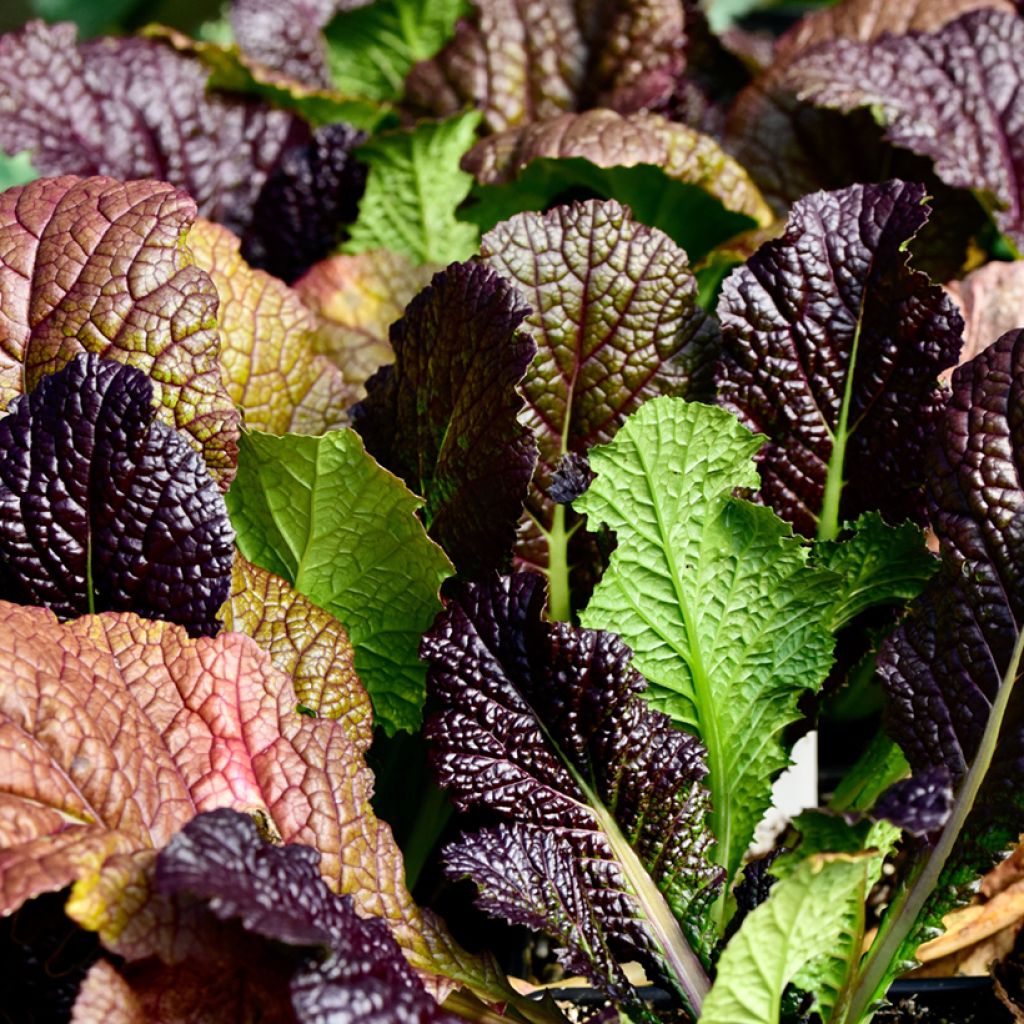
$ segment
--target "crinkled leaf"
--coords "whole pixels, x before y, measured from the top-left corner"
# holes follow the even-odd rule
[[[852,534],[840,540],[819,542],[814,548],[813,559],[816,565],[836,573],[842,581],[833,609],[832,632],[843,627],[869,608],[889,604],[903,606],[918,596],[938,567],[938,562],[928,550],[921,529],[907,522],[892,528],[876,513],[865,513],[850,527]]]
[[[782,37],[777,46],[775,60],[785,62],[797,55],[818,45],[840,39],[870,42],[886,34],[902,35],[914,32],[933,32],[968,11],[983,8],[1010,11],[1014,9],[1014,0],[847,0],[843,3],[811,12]]]
[[[0,423],[0,599],[47,606],[64,619],[92,611],[125,610],[182,624],[194,635],[217,633],[217,613],[229,591],[234,539],[223,499],[200,456],[181,435],[154,419],[152,383],[142,371],[86,353],[42,381],[30,395],[14,399]]]
[[[723,356],[717,372],[720,403],[769,439],[759,458],[762,499],[803,533],[832,539],[840,522],[877,509],[890,521],[923,517],[922,458],[946,398],[936,379],[941,371],[955,362],[961,342],[962,319],[947,296],[923,274],[910,269],[905,245],[928,217],[923,186],[893,181],[880,185],[858,185],[833,193],[816,193],[795,204],[783,237],[767,243],[725,282],[718,307],[723,333]]]
[[[360,97],[347,96],[327,87],[312,85],[259,62],[238,48],[231,39],[202,38],[194,39],[174,29],[159,25],[148,25],[139,34],[168,45],[181,54],[196,58],[208,72],[207,89],[217,93],[257,98],[265,101],[272,107],[297,114],[314,128],[343,124],[369,132],[388,119],[390,112],[388,105]]]
[[[454,264],[434,278],[432,284],[414,299],[390,334],[396,362],[368,382],[368,398],[353,411],[354,422],[371,455],[406,481],[410,488],[424,498],[424,520],[430,536],[446,551],[462,577],[480,578],[496,570],[508,569],[517,526],[537,458],[537,444],[529,426],[518,421],[524,402],[517,388],[537,349],[529,335],[516,330],[530,311],[517,291],[496,272],[478,264]]]
[[[872,816],[890,821],[906,832],[921,837],[934,833],[946,823],[952,807],[954,796],[949,772],[943,764],[934,768],[894,783],[881,795],[871,810]]]
[[[380,134],[360,149],[358,158],[370,167],[364,195],[360,203],[358,216],[343,251],[352,253],[381,248],[409,255],[418,262],[446,262],[469,258],[477,249],[478,233],[475,226],[455,220],[455,209],[468,194],[473,178],[459,167],[461,159],[472,144],[481,115],[471,111],[441,122],[421,122],[410,130]]]
[[[84,351],[134,366],[152,378],[160,420],[190,435],[218,482],[225,488],[233,475],[239,417],[222,383],[216,327],[217,292],[209,277],[195,266],[181,239],[195,217],[195,205],[185,194],[166,184],[148,181],[119,182],[101,177],[82,179],[67,177],[39,180],[0,195],[0,408]]]
[[[847,0],[842,4],[811,13],[778,42],[770,69],[741,93],[730,110],[725,130],[725,146],[748,171],[778,214],[785,214],[790,204],[818,189],[834,190],[853,184],[897,178],[925,183],[935,212],[913,243],[915,264],[940,280],[958,274],[967,256],[969,240],[984,224],[985,214],[973,196],[944,185],[931,170],[930,161],[882,141],[882,131],[866,110],[846,115],[799,101],[787,76],[789,63],[809,47],[835,39],[872,40],[884,33],[937,28],[967,10],[981,7],[1012,8],[1012,0]]]
[[[993,261],[968,274],[962,280],[949,282],[946,287],[959,307],[965,322],[963,347],[960,356],[960,364],[967,362],[991,345],[1008,331],[1024,326],[1024,261],[1004,262]]]
[[[530,495],[518,556],[531,563],[547,565],[548,551],[531,520],[550,530],[553,506],[547,494],[558,459],[567,452],[584,454],[592,445],[609,441],[627,415],[653,395],[669,394],[711,397],[710,371],[716,353],[714,324],[696,304],[696,284],[684,253],[663,234],[636,223],[618,202],[563,205],[544,215],[524,213],[492,230],[481,240],[482,259],[518,287],[532,310],[526,321],[538,340],[538,351],[522,389],[527,401],[525,420],[538,441],[540,460]]]
[[[996,205],[995,221],[1019,245],[1024,245],[1024,195],[1020,189],[1024,171],[1024,122],[1017,97],[1022,87],[1019,54],[1024,48],[1024,22],[1015,11],[977,10],[964,14],[935,32],[887,36],[866,44],[840,39],[797,57],[787,70],[787,81],[804,97],[818,104],[847,111],[860,107],[872,107],[887,126],[888,141],[934,160],[937,175],[950,186],[982,192],[988,205]]]
[[[251,641],[234,633],[191,641],[180,627],[124,614],[91,615],[62,627],[48,610],[0,604],[0,637],[4,682],[0,689],[0,758],[6,807],[0,861],[5,912],[37,893],[59,889],[115,852],[160,847],[199,810],[223,806],[266,809],[282,836],[319,838],[322,846],[342,810],[314,796],[333,788],[325,773],[327,742],[340,743],[340,726],[295,715],[290,680],[276,670]],[[331,868],[336,876],[340,859],[335,845]]]
[[[406,77],[415,63],[433,57],[454,33],[456,20],[470,9],[466,0],[376,0],[372,3],[339,13],[326,27],[325,33],[328,72],[335,87],[343,93],[380,100],[396,100],[402,97]]]
[[[541,157],[531,161],[514,181],[504,184],[475,186],[466,205],[459,211],[459,217],[487,231],[518,213],[531,210],[540,211],[567,204],[569,197],[582,199],[592,197],[616,201],[629,208],[636,221],[663,232],[696,261],[722,242],[748,229],[753,222],[747,215],[731,211],[699,185],[668,177],[663,168],[646,163],[629,166],[602,167],[582,157],[552,158]]]
[[[346,424],[347,410],[355,392],[332,362],[315,352],[316,321],[296,294],[281,281],[249,266],[239,253],[240,240],[220,225],[200,220],[189,233],[189,246],[198,267],[210,276],[220,299],[218,316],[224,384],[233,403],[240,407],[247,427],[274,433],[294,432],[317,434]]]
[[[624,113],[643,109],[672,110],[675,120],[699,120],[719,91],[720,79],[735,75],[734,63],[720,47],[716,47],[697,4],[675,0],[609,0],[598,7],[578,0],[555,0],[541,5],[524,0],[474,0],[472,16],[458,24],[454,38],[436,58],[415,68],[407,84],[408,95],[418,108],[442,115],[470,106],[483,112],[486,131],[495,132],[593,106],[609,107]]]
[[[226,809],[201,815],[176,835],[158,857],[155,877],[160,891],[169,895],[186,895],[202,899],[219,919],[238,918],[247,931],[291,947],[309,947],[310,956],[291,978],[291,997],[299,1024],[329,1020],[335,1024],[455,1024],[456,1018],[442,1011],[424,989],[382,920],[357,916],[350,898],[334,895],[321,880],[316,849],[306,846],[273,846],[261,838],[251,818]]]
[[[752,458],[762,443],[724,410],[671,398],[658,398],[646,403],[625,422],[610,445],[591,450],[591,465],[598,477],[574,507],[588,515],[591,526],[603,522],[616,532],[618,547],[581,620],[588,627],[614,629],[635,652],[635,665],[650,681],[647,700],[699,735],[708,749],[712,831],[718,841],[716,859],[733,878],[759,821],[770,804],[772,779],[789,763],[782,730],[799,717],[797,703],[803,692],[818,688],[832,664],[832,638],[828,627],[836,580],[831,573],[806,567],[807,551],[771,510],[731,497],[734,489],[757,487],[757,473]]]
[[[243,51],[260,63],[313,86],[330,86],[330,79],[322,30],[337,12],[354,10],[369,4],[373,0],[233,0],[230,10],[230,22],[234,37]]]
[[[249,100],[206,95],[206,73],[202,65],[156,42],[139,38],[105,38],[76,45],[73,25],[47,26],[34,21],[18,32],[4,35],[0,47],[0,150],[30,150],[34,165],[41,174],[106,174],[120,179],[159,178],[188,191],[198,205],[200,213],[239,232],[248,224],[253,202],[286,146],[309,138],[304,124],[287,112],[270,110]]]
[[[333,890],[351,894],[361,915],[384,917],[414,967],[481,987],[500,1000],[503,991],[492,966],[461,951],[435,919],[415,906],[403,884],[401,855],[388,827],[378,821],[371,810],[372,776],[342,723],[298,714],[292,679],[276,668],[253,640],[236,633],[190,641],[180,627],[124,614],[90,616],[61,627],[49,611],[4,604],[0,606],[0,776],[4,781],[0,802],[0,889],[5,913],[37,893],[59,889],[79,878],[69,911],[77,922],[101,932],[105,943],[153,941],[153,935],[126,933],[134,916],[146,910],[145,857],[116,857],[96,875],[111,854],[158,849],[198,812],[226,806],[256,814],[272,837],[314,845],[321,852],[321,872]]]
[[[221,935],[221,943],[202,947],[203,959],[198,956],[181,963],[166,965],[156,960],[115,969],[104,961],[93,970],[80,994],[72,1024],[218,1024],[225,1021],[259,1020],[263,1024],[296,1024],[288,989],[290,962],[282,955],[280,947],[271,951],[264,940],[251,939],[238,927],[233,934]]]
[[[353,156],[353,150],[365,140],[365,134],[345,124],[330,124],[317,130],[308,144],[287,150],[262,189],[253,209],[252,222],[243,239],[243,253],[247,261],[290,283],[327,256],[344,239],[346,226],[356,219],[359,201],[365,188],[366,170]]]
[[[813,983],[817,1005],[827,1012],[838,994],[836,983],[841,986],[856,954],[855,940],[863,934],[864,903],[872,878],[880,868],[880,859],[873,851],[860,854],[817,855],[802,862],[795,872],[774,885],[767,900],[751,912],[720,957],[716,980],[704,1005],[700,1024],[772,1024],[779,1020],[779,1006],[786,984],[799,980],[804,988]],[[849,956],[835,957],[837,947]]]
[[[236,555],[232,576],[231,596],[223,610],[224,629],[250,635],[270,657],[273,664],[292,678],[297,700],[301,707],[319,716],[340,720],[348,737],[359,750],[365,752],[372,740],[372,708],[367,694],[355,673],[353,648],[341,624],[294,589],[284,580]]]
[[[438,706],[426,725],[436,772],[459,808],[482,806],[502,819],[497,828],[464,837],[445,851],[451,873],[477,879],[484,910],[552,932],[565,946],[563,961],[636,1010],[637,999],[613,956],[623,953],[652,960],[672,985],[691,1001],[698,1001],[708,983],[689,943],[705,954],[705,916],[722,876],[706,859],[712,838],[703,824],[708,807],[702,746],[641,700],[644,680],[629,664],[630,652],[614,635],[543,621],[544,585],[538,574],[517,574],[485,584],[461,584],[423,642],[422,653],[429,666],[429,689]]]
[[[83,983],[76,1000],[71,1018],[71,1024],[152,1024],[151,1018],[147,1016],[130,985],[108,961],[99,961],[92,967]]]
[[[318,351],[328,356],[341,370],[347,382],[362,396],[364,382],[382,365],[392,362],[394,357],[388,338],[390,326],[400,319],[406,306],[441,267],[433,264],[417,265],[405,254],[381,249],[350,255],[335,256],[316,265],[295,284],[295,289],[319,320],[315,343]]]
[[[942,914],[967,897],[976,880],[1016,844],[1024,822],[1020,793],[1021,703],[1013,686],[1014,648],[1024,616],[1022,524],[1023,519],[1021,389],[1024,384],[1024,332],[1012,331],[954,373],[952,400],[941,424],[930,467],[930,517],[940,542],[944,564],[880,654],[879,667],[888,696],[888,726],[918,776],[943,767],[952,779],[956,796],[951,820],[962,824],[958,840],[914,928],[909,920],[900,958],[908,960],[919,942],[935,936]],[[995,749],[976,797],[964,783],[987,734]],[[972,813],[963,824],[966,794],[974,801]]]
[[[438,587],[451,572],[451,563],[427,535],[415,511],[423,504],[400,480],[379,466],[364,450],[358,435],[347,429],[316,437],[294,435],[278,438],[258,433],[243,434],[238,478],[226,498],[241,552],[250,560],[289,581],[301,593],[337,618],[345,626],[355,650],[355,668],[372,697],[377,720],[389,732],[418,727],[423,699],[424,669],[417,656],[418,640],[439,609]]]
[[[558,192],[575,185],[606,191],[626,184],[628,195],[615,191],[613,197],[634,206],[641,218],[659,219],[658,227],[677,223],[679,231],[687,230],[684,216],[669,209],[673,200],[688,198],[688,206],[715,220],[718,237],[694,233],[708,247],[755,224],[768,225],[774,216],[745,170],[710,137],[654,114],[640,113],[624,116],[609,110],[594,110],[579,114],[567,114],[515,128],[481,140],[467,155],[463,165],[485,186],[509,186],[488,201],[494,210],[505,208],[505,217],[526,208],[523,202],[554,201]],[[633,181],[621,169],[652,165],[662,171]],[[693,186],[718,202],[699,204],[678,185]],[[527,177],[532,162],[546,157],[545,174]],[[602,169],[620,169],[615,176],[595,174],[587,165]],[[564,168],[559,163],[574,158],[587,162]],[[714,210],[719,203],[727,214],[740,215],[730,217]],[[519,179],[524,178],[523,194],[519,194]]]
[[[0,151],[0,191],[5,191],[10,188],[28,183],[40,176],[32,163],[30,150],[23,150],[12,155],[8,155]]]

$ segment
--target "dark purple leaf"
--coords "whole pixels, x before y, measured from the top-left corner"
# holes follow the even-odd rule
[[[422,643],[421,656],[429,663],[428,688],[438,707],[426,725],[435,769],[459,809],[482,806],[503,820],[497,829],[461,839],[447,850],[454,874],[469,874],[480,882],[484,907],[490,912],[549,929],[565,945],[564,961],[616,994],[623,980],[604,952],[643,958],[690,999],[707,983],[690,946],[706,954],[705,915],[721,882],[721,872],[707,860],[712,839],[704,823],[708,810],[703,746],[693,736],[674,729],[666,716],[649,708],[641,695],[646,682],[630,665],[631,652],[614,635],[541,620],[546,597],[541,576],[519,573],[484,585],[461,585]],[[515,875],[514,885],[500,877]]]
[[[946,397],[937,382],[941,371],[957,362],[963,322],[952,300],[923,274],[910,269],[905,245],[928,218],[924,187],[894,180],[880,185],[857,185],[832,193],[816,193],[795,204],[783,237],[765,244],[725,282],[718,308],[723,334],[723,355],[717,370],[720,403],[769,439],[760,455],[763,500],[804,534],[831,536],[837,523],[876,509],[892,521],[923,516],[922,458]],[[836,506],[826,509],[827,482],[835,487]]]
[[[252,818],[232,810],[224,809],[201,814],[175,836],[157,858],[156,887],[167,896],[190,896],[205,901],[213,913],[222,920],[239,919],[247,931],[289,946],[305,948],[309,955],[291,979],[291,996],[299,1024],[456,1024],[456,1018],[440,1009],[423,987],[382,919],[359,917],[350,897],[333,894],[319,873],[320,854],[311,847],[299,845],[274,846],[262,839]]]
[[[925,836],[935,832],[943,826],[948,818],[953,804],[953,792],[950,774],[943,764],[917,775],[896,782],[883,793],[870,812],[873,818],[887,820],[915,836]]]
[[[1024,617],[1024,366],[1024,331],[1012,331],[954,373],[952,398],[941,422],[929,466],[929,513],[942,553],[942,568],[880,651],[878,665],[888,697],[887,724],[919,780],[941,771],[951,778],[955,799],[939,844],[959,829],[952,852],[936,880],[931,850],[921,851],[923,878],[934,888],[918,920],[904,922],[903,958],[911,959],[916,944],[937,934],[942,914],[968,897],[979,877],[1005,855],[1024,829],[1024,802],[1021,798],[1024,769],[1024,706],[1009,674]],[[976,793],[964,783],[982,748],[987,729],[990,761]],[[1009,702],[993,718],[998,699]]]
[[[287,147],[308,140],[308,130],[299,118],[250,100],[206,95],[207,72],[200,63],[158,43],[140,38],[106,38],[75,45],[75,28],[69,24],[49,26],[33,21],[20,31],[0,37],[0,149],[11,153],[29,150],[34,167],[44,176],[69,173],[81,175],[105,174],[120,179],[156,178],[186,189],[197,202],[200,213],[242,234],[264,182]]]
[[[335,14],[365,6],[373,0],[234,0],[231,6],[230,21],[234,36],[241,50],[254,60],[291,78],[313,87],[330,88],[331,83],[322,31]]]
[[[983,193],[997,205],[996,223],[1018,245],[1024,245],[1024,115],[1020,99],[1024,78],[1020,56],[1024,49],[1024,21],[1017,14],[1000,10],[977,10],[968,12],[935,32],[888,35],[867,44],[841,38],[798,56],[787,69],[786,80],[802,97],[820,105],[848,111],[861,107],[875,108],[888,128],[886,138],[894,144],[934,160],[936,173],[946,184]]]
[[[940,427],[929,467],[931,522],[942,547],[943,567],[912,607],[911,614],[883,648],[879,664],[890,699],[889,725],[916,773],[944,765],[957,785],[962,781],[975,754],[1024,617],[1024,365],[1024,331],[1012,331],[953,374],[953,395]],[[1003,753],[1010,755],[1014,745],[1008,741]],[[1015,757],[1004,768],[1011,771]]]
[[[539,444],[539,461],[521,526],[517,556],[523,564],[547,567],[550,543],[537,527],[551,528],[554,510],[548,491],[557,462],[567,451],[583,455],[593,445],[611,440],[625,418],[647,399],[664,393],[708,400],[712,392],[712,371],[717,353],[717,324],[697,303],[697,285],[684,251],[663,233],[634,221],[629,210],[615,201],[589,202],[557,207],[546,214],[522,213],[484,234],[480,247],[483,260],[519,289],[532,309],[526,321],[537,337],[538,352],[522,388],[527,402],[525,418]],[[594,536],[576,528],[568,561],[574,564],[577,595],[594,582],[592,574],[602,560]],[[580,521],[568,519],[567,531]]]
[[[582,495],[593,480],[595,475],[590,468],[586,453],[574,452],[570,451],[561,456],[556,464],[551,476],[551,481],[546,495],[557,504],[569,504]]]
[[[182,435],[154,420],[153,383],[140,370],[84,353],[57,373],[44,378],[34,391],[11,402],[0,427],[0,599],[47,606],[63,618],[94,611],[131,610],[143,616],[182,624],[194,635],[214,635],[218,629],[217,612],[229,594],[234,538],[223,499],[201,458]]]
[[[434,59],[417,65],[407,81],[408,95],[418,109],[444,116],[469,106],[483,111],[485,130],[493,133],[567,112],[602,107],[625,113],[651,110],[698,127],[706,120],[715,100],[734,91],[746,78],[742,65],[722,48],[710,31],[699,6],[691,0],[612,0],[600,5],[561,0],[538,5],[525,0],[474,0],[472,15],[458,24],[453,40]]]
[[[477,263],[452,264],[410,303],[403,318],[390,329],[396,363],[367,381],[368,398],[353,410],[353,420],[371,454],[426,499],[425,518],[430,536],[443,547],[463,576],[478,577],[507,566],[515,543],[515,533],[537,457],[537,445],[529,430],[517,419],[525,401],[516,389],[537,349],[530,336],[517,330],[529,311],[518,292],[496,272]]]
[[[367,169],[353,158],[353,152],[366,138],[365,134],[343,124],[333,124],[317,129],[310,143],[287,150],[257,197],[249,229],[243,240],[242,253],[249,263],[291,283],[316,263],[328,256],[343,239],[344,227],[355,220],[365,184]]]
[[[957,275],[967,256],[968,241],[984,224],[986,215],[972,195],[944,185],[931,171],[931,161],[883,141],[883,131],[865,109],[847,115],[799,101],[787,76],[788,65],[808,49],[840,38],[868,42],[887,32],[932,31],[971,8],[984,7],[1013,8],[1009,0],[850,0],[815,11],[802,19],[777,42],[771,67],[742,92],[730,109],[724,132],[726,148],[748,171],[775,210],[783,216],[791,204],[812,191],[840,189],[854,183],[877,182],[892,178],[925,183],[935,212],[913,243],[915,265],[942,281]]]

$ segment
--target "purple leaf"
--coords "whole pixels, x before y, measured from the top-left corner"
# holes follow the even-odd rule
[[[242,233],[250,220],[253,203],[285,148],[308,139],[308,130],[300,119],[253,101],[206,94],[207,73],[201,64],[163,45],[140,38],[104,38],[75,45],[74,25],[33,23],[0,39],[0,149],[12,153],[28,149],[35,168],[43,175],[71,174],[86,175],[104,174],[121,179],[156,178],[186,189],[198,204],[200,214]]]
[[[1021,652],[1021,624],[1024,620],[1024,358],[1024,331],[1011,331],[953,374],[953,396],[941,422],[929,466],[929,515],[940,544],[943,565],[880,652],[877,664],[888,696],[887,725],[923,786],[940,772],[950,778],[955,796],[948,820],[932,849],[921,850],[913,891],[905,903],[911,907],[889,931],[901,941],[900,957],[911,960],[917,944],[937,934],[942,914],[968,898],[977,879],[1005,855],[1024,829],[1024,802],[1021,797],[1024,774],[1024,708],[1016,678]]]
[[[530,336],[517,330],[529,311],[516,289],[494,271],[477,263],[452,264],[410,303],[403,318],[390,329],[396,363],[367,381],[368,398],[353,410],[353,420],[371,454],[426,499],[425,518],[430,536],[444,548],[461,574],[475,579],[509,565],[515,533],[537,457],[537,444],[527,427],[518,421],[524,402],[517,388],[537,349]]]
[[[201,457],[180,433],[154,420],[152,381],[140,370],[84,353],[59,372],[43,378],[36,390],[11,402],[0,424],[0,599],[47,606],[65,619],[93,611],[124,610],[181,624],[194,635],[214,635],[219,627],[217,612],[229,594],[234,541],[224,502]]]
[[[343,227],[356,219],[366,179],[366,168],[354,159],[353,152],[366,138],[365,134],[344,124],[333,124],[317,129],[310,143],[288,149],[262,189],[253,209],[252,222],[243,240],[242,255],[252,265],[266,270],[290,284],[316,263],[326,258],[343,239]]]
[[[239,918],[246,931],[294,947],[307,947],[309,955],[291,979],[291,994],[298,1024],[457,1024],[457,1018],[442,1011],[424,989],[383,920],[358,916],[349,897],[331,893],[319,872],[320,853],[303,845],[274,846],[262,839],[252,819],[228,808],[201,814],[175,836],[157,858],[156,885],[166,895],[188,895],[206,901],[212,913],[224,920]]]
[[[555,465],[547,492],[547,497],[557,504],[570,504],[582,495],[596,476],[590,468],[586,453],[569,451],[562,455]]]
[[[953,396],[942,422],[930,466],[930,518],[943,552],[943,567],[913,606],[912,613],[882,649],[879,665],[890,698],[889,725],[916,773],[944,765],[957,785],[962,781],[977,750],[1024,616],[1024,418],[1024,331],[1012,331],[953,374]],[[1012,759],[1003,766],[1011,785],[1017,757],[1009,737],[1002,751]]]
[[[1019,246],[1024,245],[1024,117],[1019,97],[1024,84],[1020,55],[1024,48],[1024,21],[1016,14],[997,10],[975,10],[965,14],[933,33],[890,34],[867,44],[841,38],[797,57],[787,70],[787,81],[805,98],[817,104],[849,111],[859,107],[876,107],[888,128],[886,138],[894,144],[933,159],[938,177],[951,186],[983,192],[997,204],[996,223]]]
[[[737,414],[746,425],[769,436],[760,456],[763,501],[805,534],[831,537],[838,523],[876,509],[891,521],[923,517],[922,458],[945,401],[938,374],[957,361],[963,323],[954,303],[922,273],[910,270],[905,246],[928,217],[923,186],[894,181],[878,185],[857,185],[832,193],[816,193],[795,204],[783,236],[764,245],[725,281],[718,309],[723,331],[723,355],[717,370],[720,403]]]
[[[331,83],[322,31],[335,14],[365,6],[373,0],[234,0],[231,6],[230,21],[234,36],[241,50],[259,63],[312,87],[329,88]]]
[[[643,959],[696,1005],[707,983],[691,945],[706,955],[705,917],[723,876],[707,859],[712,840],[704,822],[708,809],[703,746],[693,736],[674,729],[666,716],[649,708],[641,695],[646,682],[630,665],[631,652],[612,634],[543,621],[544,583],[536,574],[518,574],[483,585],[461,585],[422,643],[421,656],[429,663],[428,688],[438,707],[426,726],[435,770],[458,808],[483,807],[503,820],[498,829],[463,838],[447,849],[453,874],[467,873],[481,884],[482,904],[489,912],[546,928],[565,945],[564,960],[610,992],[619,994],[623,978],[606,953]],[[501,881],[515,873],[516,884]]]
[[[913,835],[921,837],[935,832],[943,826],[948,818],[953,804],[953,791],[949,771],[943,764],[910,778],[897,781],[882,794],[870,812],[873,818],[887,820]]]

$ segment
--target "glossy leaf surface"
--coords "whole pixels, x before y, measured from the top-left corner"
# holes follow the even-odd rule
[[[195,218],[195,204],[182,192],[160,182],[66,177],[40,180],[0,194],[0,407],[17,395],[35,388],[43,376],[57,371],[83,350],[136,367],[152,379],[161,421],[188,434],[223,488],[232,479],[237,451],[238,415],[222,383],[216,326],[217,292],[210,278],[195,266],[181,239]]]
[[[353,420],[371,455],[403,478],[412,490],[425,498],[424,519],[429,535],[448,553],[460,575],[477,578],[509,566],[519,519],[537,458],[537,444],[528,426],[517,419],[524,403],[517,387],[537,349],[529,335],[517,330],[529,311],[517,291],[496,272],[467,262],[450,266],[410,303],[402,319],[390,331],[396,362],[368,381],[368,398],[353,411]]]
[[[0,423],[0,599],[47,606],[64,619],[92,611],[127,610],[184,625],[195,636],[219,631],[218,611],[229,591],[234,539],[222,497],[201,458],[183,436],[155,420],[152,383],[142,371],[90,354],[78,356],[58,373],[45,377],[33,392],[12,402]]]
[[[415,512],[423,503],[399,480],[367,455],[357,434],[347,429],[318,437],[291,435],[279,438],[257,433],[243,434],[239,476],[227,499],[240,550],[250,560],[289,581],[302,594],[337,618],[345,627],[355,650],[355,668],[373,700],[377,720],[388,731],[417,728],[423,699],[424,669],[417,656],[418,640],[439,609],[438,588],[451,571],[451,563],[427,535]]]
[[[200,220],[189,234],[189,243],[196,265],[210,276],[219,297],[218,321],[221,343],[220,359],[224,385],[233,403],[241,408],[247,428],[278,434],[288,432],[319,434],[346,424],[347,409],[355,394],[339,369],[316,351],[317,322],[296,294],[281,281],[248,265],[239,252],[240,240],[220,225]]]
[[[591,466],[597,477],[574,507],[615,531],[618,547],[581,620],[589,628],[614,629],[633,650],[636,667],[651,683],[645,698],[700,737],[708,749],[711,827],[718,843],[716,859],[734,877],[756,825],[771,802],[771,781],[789,761],[782,730],[799,716],[797,701],[806,690],[817,688],[831,666],[833,642],[828,619],[836,582],[831,573],[807,567],[807,551],[771,510],[731,497],[735,489],[757,487],[757,473],[752,459],[761,443],[724,410],[671,398],[649,400],[625,422],[611,444],[591,450]]]
[[[19,31],[2,36],[0,50],[0,149],[12,152],[28,149],[40,174],[109,175],[123,180],[150,178],[164,180],[190,193],[202,214],[240,233],[249,222],[253,205],[268,175],[288,146],[309,139],[305,125],[290,113],[272,110],[252,100],[206,95],[207,71],[197,62],[153,41],[140,38],[102,38],[76,45],[74,25],[32,22]]]
[[[1024,46],[1024,23],[1016,12],[983,9],[968,12],[935,32],[884,37],[867,45],[841,39],[797,58],[787,71],[787,78],[802,95],[820,105],[847,110],[869,106],[879,109],[890,142],[934,160],[936,173],[947,185],[984,192],[1000,228],[1019,246],[1024,245],[1024,199],[1020,183],[1024,169],[1024,123],[1017,98],[1021,86],[1018,54]]]
[[[463,584],[423,641],[422,653],[429,665],[429,688],[439,708],[426,725],[436,772],[459,808],[482,807],[498,815],[503,824],[455,842],[446,852],[450,873],[477,881],[482,909],[551,932],[563,946],[562,961],[638,1012],[639,1002],[615,958],[622,951],[652,962],[682,994],[699,1000],[708,983],[684,936],[705,955],[705,914],[722,876],[706,859],[711,840],[703,822],[708,809],[702,746],[641,700],[644,681],[629,665],[630,652],[614,635],[543,622],[544,586],[536,574],[517,574],[486,584]]]
[[[961,342],[962,319],[947,296],[923,274],[910,269],[905,246],[928,217],[922,186],[893,181],[810,195],[795,205],[783,236],[762,246],[724,285],[718,307],[723,333],[723,356],[718,369],[719,402],[769,439],[759,458],[762,499],[803,533],[831,539],[839,522],[876,509],[892,522],[923,516],[923,456],[946,400],[937,375],[955,362]]]

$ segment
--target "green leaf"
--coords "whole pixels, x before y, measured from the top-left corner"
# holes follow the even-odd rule
[[[394,116],[389,105],[366,97],[349,95],[308,85],[254,61],[217,27],[222,23],[207,22],[208,32],[194,39],[174,29],[159,25],[149,25],[139,34],[163,42],[181,53],[197,58],[209,72],[207,90],[257,97],[279,109],[296,111],[314,127],[342,122],[367,131],[373,131],[385,123],[394,123]],[[230,32],[230,24],[223,23]]]
[[[39,177],[39,173],[32,164],[30,150],[24,150],[13,155],[8,155],[0,151],[0,191],[31,182]]]
[[[650,702],[704,739],[708,753],[717,861],[734,877],[757,824],[771,801],[771,781],[790,762],[781,732],[800,716],[796,705],[802,693],[821,684],[832,663],[832,636],[827,628],[836,580],[833,574],[806,566],[807,550],[771,510],[731,497],[735,488],[757,488],[758,476],[752,458],[762,443],[725,410],[667,397],[647,402],[624,423],[612,443],[590,452],[596,480],[574,507],[616,531],[618,547],[582,618],[584,625],[618,632],[635,653],[635,666],[648,678]]]
[[[452,35],[458,18],[469,13],[469,5],[463,0],[378,0],[370,5],[338,14],[324,30],[329,71],[335,86],[342,93],[379,100],[398,100],[403,95],[406,76],[414,64],[434,56]]]
[[[582,157],[553,158],[541,157],[531,161],[515,180],[507,183],[475,186],[471,198],[472,205],[460,212],[460,217],[477,225],[485,232],[519,212],[545,210],[564,201],[567,197],[613,199],[630,208],[635,221],[662,231],[685,250],[693,263],[726,240],[757,225],[754,217],[726,208],[721,197],[713,195],[705,185],[674,179],[662,167],[649,164],[602,167]]]
[[[256,432],[242,434],[238,474],[226,500],[239,547],[246,558],[291,582],[296,589],[344,624],[355,649],[355,668],[371,696],[378,721],[388,733],[419,728],[426,670],[418,658],[419,640],[439,609],[438,587],[453,570],[442,550],[429,540],[415,512],[423,502],[366,454],[358,435],[349,429],[314,437],[298,435],[273,436]]]
[[[480,115],[471,111],[441,122],[422,122],[411,130],[381,134],[359,149],[359,158],[370,167],[365,193],[361,201],[358,218],[343,251],[353,254],[373,249],[388,249],[410,255],[419,262],[445,263],[470,258],[478,247],[477,227],[455,220],[455,209],[468,194],[473,178],[459,168],[460,160],[473,142]]]
[[[70,21],[77,25],[79,38],[84,39],[118,28],[139,8],[143,7],[143,0],[31,0],[30,6],[34,15],[52,23]]]
[[[883,604],[904,604],[916,598],[939,566],[939,562],[927,549],[921,529],[908,521],[894,528],[888,526],[877,512],[863,514],[853,525],[853,534],[845,540],[819,542],[814,547],[813,561],[819,566],[837,573],[842,579],[841,590],[833,606],[832,630],[840,629],[865,610]]]
[[[869,810],[889,786],[910,774],[910,768],[899,746],[883,732],[878,732],[859,759],[843,778],[829,803],[830,809],[837,812],[857,812]]]
[[[793,872],[775,884],[767,900],[749,915],[721,956],[716,980],[705,1002],[699,1024],[778,1024],[781,995],[790,981],[815,995],[815,1006],[827,1022],[835,1005],[844,997],[846,984],[864,930],[864,901],[884,858],[879,851],[870,850],[855,854],[818,854],[803,860]],[[892,841],[892,825],[872,831],[870,841],[888,848]]]

